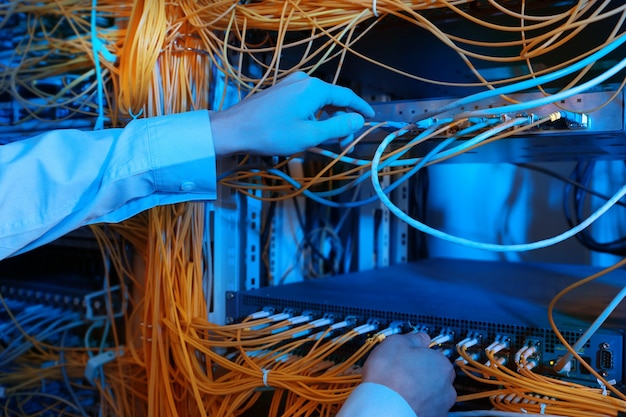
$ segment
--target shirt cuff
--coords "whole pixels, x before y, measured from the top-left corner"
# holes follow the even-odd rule
[[[193,194],[212,194],[215,199],[216,187],[216,159],[211,130],[208,109],[170,115],[166,117],[157,117],[148,119],[147,126],[149,141],[151,163],[154,168],[154,184],[157,192]]]
[[[338,413],[336,417],[378,417],[383,416],[406,417],[417,417],[413,410],[403,397],[395,391],[383,385],[369,382],[364,382],[357,386],[350,395]]]

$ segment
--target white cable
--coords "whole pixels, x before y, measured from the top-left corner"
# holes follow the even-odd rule
[[[431,342],[432,345],[438,345],[452,340],[452,335],[448,333],[444,334],[441,334],[432,339]]]
[[[271,370],[267,369],[263,368],[264,369],[261,369],[263,375],[262,376],[263,385],[266,387],[269,387],[267,378],[270,371]]]
[[[375,17],[379,17],[377,9],[377,0],[372,0],[372,10]]]
[[[572,350],[576,352],[580,351],[593,335],[602,325],[610,315],[626,296],[626,287],[624,287],[609,304],[596,319],[584,333],[576,343],[572,346]],[[554,371],[561,372],[572,357],[572,353],[569,350],[565,355],[564,354],[554,366]]]
[[[473,111],[459,114],[458,117],[481,117],[487,115],[498,114],[508,112],[518,112],[550,104],[583,92],[605,81],[626,67],[626,57],[617,64],[598,76],[584,83],[553,95],[544,97],[526,102],[498,107]]]
[[[452,235],[429,226],[409,216],[393,203],[383,190],[378,173],[383,153],[395,137],[393,134],[387,136],[379,145],[373,157],[371,167],[372,176],[370,175],[374,190],[383,204],[401,220],[416,229],[435,237],[461,245],[478,249],[496,252],[517,252],[534,250],[554,245],[570,238],[588,227],[604,214],[622,198],[626,195],[626,185],[622,186],[608,201],[583,221],[574,227],[558,235],[534,242],[519,244],[499,244],[480,242]],[[482,140],[487,140],[489,131],[479,135]],[[495,128],[491,132],[492,137],[495,133]],[[502,125],[508,125],[511,121]]]
[[[607,211],[626,194],[626,184],[616,194],[595,212],[577,226],[554,237],[530,243],[505,245],[479,242],[455,236],[431,227],[410,217],[394,204],[387,195],[383,192],[378,173],[383,152],[397,136],[391,133],[380,143],[373,157],[371,168],[372,173],[370,177],[375,191],[381,201],[399,218],[410,226],[438,238],[462,245],[479,249],[498,252],[513,251],[528,251],[550,246],[563,241],[573,236],[583,230],[594,222]],[[521,118],[512,120],[478,136],[470,141],[477,143],[508,127],[520,123]]]
[[[619,47],[626,41],[626,35],[622,34],[601,49],[578,62],[571,65],[560,70],[537,77],[516,83],[477,93],[460,99],[454,102],[450,103],[431,113],[431,116],[438,114],[481,100],[502,95],[526,90],[563,77],[594,63]]]

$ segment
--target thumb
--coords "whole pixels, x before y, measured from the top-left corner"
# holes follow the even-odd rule
[[[342,113],[340,114],[336,114],[327,119],[315,122],[316,126],[316,133],[320,143],[330,139],[342,138],[351,135],[364,126],[365,120],[359,113]]]

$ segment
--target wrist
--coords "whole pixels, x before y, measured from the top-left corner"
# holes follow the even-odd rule
[[[247,127],[241,125],[242,121],[242,117],[232,117],[233,112],[227,110],[222,111],[211,111],[209,114],[211,133],[215,150],[216,156],[225,156],[238,153],[251,151],[243,144],[248,133],[244,133]]]

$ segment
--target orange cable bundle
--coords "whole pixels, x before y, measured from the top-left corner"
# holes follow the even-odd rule
[[[2,65],[0,91],[8,92],[23,105],[27,114],[20,121],[43,117],[44,112],[52,108],[64,109],[54,120],[60,120],[85,113],[93,115],[98,105],[94,99],[98,82],[103,82],[106,92],[105,114],[114,126],[142,112],[153,115],[209,106],[208,95],[212,68],[216,69],[244,95],[271,84],[293,71],[302,70],[311,73],[330,60],[337,60],[334,81],[339,78],[343,60],[349,54],[414,80],[447,86],[495,86],[531,78],[565,67],[593,52],[584,50],[575,58],[553,63],[549,68],[535,68],[534,59],[542,63],[543,56],[573,42],[574,36],[583,36],[588,25],[606,20],[613,25],[605,39],[597,39],[595,51],[619,36],[626,14],[626,6],[615,2],[594,0],[564,8],[553,14],[533,15],[527,11],[523,1],[520,10],[512,10],[492,0],[479,11],[493,10],[508,19],[506,24],[475,17],[469,7],[472,1],[420,1],[382,0],[373,2],[362,0],[338,3],[313,0],[294,0],[241,3],[229,0],[195,2],[190,0],[171,3],[160,1],[131,2],[127,0],[74,1],[37,3],[13,1],[0,8],[0,18],[3,23],[26,16],[26,33],[16,38],[13,56]],[[419,68],[409,71],[380,62],[353,48],[358,41],[383,20],[393,18],[430,32],[443,45],[453,50],[475,75],[477,82],[427,79],[419,75]],[[474,63],[479,61],[525,64],[527,73],[501,79],[487,79]],[[445,32],[434,23],[439,15],[452,16],[482,30],[463,36]],[[48,93],[38,88],[36,82],[56,77],[68,78],[59,92]],[[285,66],[282,55],[290,51],[302,55]],[[591,68],[585,68],[570,81],[566,88],[576,85]],[[258,75],[245,74],[244,66],[246,60],[258,68]],[[93,14],[112,23],[90,27]],[[94,63],[103,67],[101,80],[94,82]],[[32,101],[24,91],[42,99]],[[494,41],[502,34],[507,34],[504,40]],[[249,36],[264,32],[266,37]]]
[[[515,371],[506,362],[506,356],[499,355],[500,349],[490,347],[485,349],[487,363],[481,363],[469,354],[466,347],[457,345],[458,358],[456,364],[462,372],[470,378],[484,385],[485,389],[478,393],[459,396],[457,401],[464,402],[486,397],[497,410],[525,413],[556,415],[570,417],[589,417],[618,416],[626,411],[626,395],[608,381],[589,365],[562,335],[553,317],[553,313],[556,303],[567,293],[624,266],[626,262],[625,258],[594,274],[579,280],[564,289],[555,296],[548,307],[548,319],[555,334],[561,343],[577,361],[579,365],[586,368],[597,380],[599,386],[595,388],[546,376],[533,372],[537,364],[533,357],[534,351],[532,346],[528,346],[529,350],[522,348],[514,356]],[[509,348],[500,345],[504,350]]]
[[[125,354],[106,368],[107,382],[114,396],[103,390],[114,416],[132,410],[133,415],[229,416],[243,414],[268,388],[272,394],[272,415],[277,415],[281,408],[292,409],[286,415],[306,414],[314,410],[327,410],[330,416],[335,413],[360,378],[357,365],[382,337],[366,339],[366,333],[354,329],[338,335],[332,334],[331,321],[312,322],[310,317],[298,325],[299,320],[282,314],[251,317],[241,323],[224,326],[208,323],[203,282],[204,268],[200,242],[203,233],[203,209],[202,204],[177,205],[175,213],[168,212],[170,207],[155,208],[155,218],[150,232],[159,236],[138,249],[156,261],[146,264],[146,281],[134,283],[139,292],[127,319]],[[361,347],[339,364],[328,359],[353,339]],[[123,237],[133,232],[124,225],[114,226]],[[336,329],[349,328],[353,323],[335,324]],[[123,265],[122,260],[116,259],[114,265]],[[372,326],[367,332],[376,331]]]

